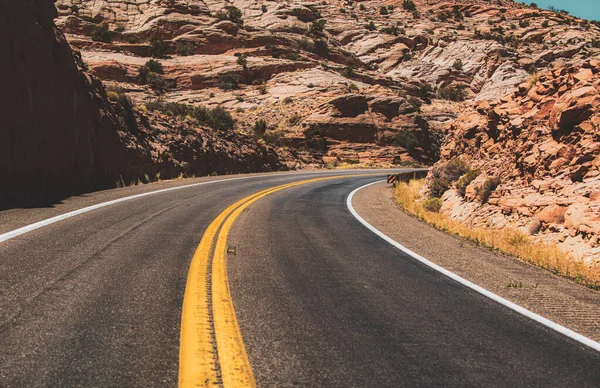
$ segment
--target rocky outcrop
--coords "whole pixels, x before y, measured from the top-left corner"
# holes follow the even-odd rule
[[[494,102],[479,102],[467,113],[461,116],[451,127],[442,150],[442,163],[457,158],[465,158],[479,176],[466,187],[465,198],[461,198],[454,190],[449,190],[444,196],[447,211],[455,218],[474,224],[499,228],[518,227],[536,239],[555,243],[568,252],[589,262],[598,261],[600,254],[600,56],[578,65],[547,71],[520,85],[518,92]],[[484,205],[475,194],[489,177],[500,177],[500,183]]]
[[[78,53],[71,50],[63,35],[53,23],[57,11],[51,2],[39,0],[25,0],[3,4],[0,16],[0,31],[3,37],[0,48],[4,54],[0,63],[0,70],[3,74],[0,92],[3,109],[2,115],[4,124],[0,128],[0,170],[6,183],[0,186],[0,207],[17,204],[27,204],[54,200],[64,195],[143,180],[174,177],[180,174],[192,175],[273,170],[283,167],[272,149],[259,145],[250,137],[232,133],[224,133],[184,123],[171,118],[134,112],[127,102],[121,105],[111,103],[100,81],[87,74]]]
[[[13,76],[3,91],[20,90],[10,115],[12,133],[29,134],[43,140],[30,141],[11,134],[9,141],[14,152],[1,155],[13,175],[47,188],[69,186],[67,176],[78,182],[72,187],[94,187],[100,182],[116,181],[127,171],[131,180],[167,170],[197,174],[240,171],[246,166],[261,169],[320,167],[346,163],[370,165],[431,164],[438,158],[443,130],[454,140],[448,125],[469,108],[471,100],[494,104],[518,90],[520,84],[538,71],[547,67],[572,68],[600,53],[600,30],[597,25],[559,13],[538,9],[508,0],[442,1],[415,0],[417,11],[404,9],[401,2],[306,2],[297,0],[274,2],[171,0],[55,0],[58,13],[46,2],[29,0],[6,7],[22,16],[7,19],[2,25],[11,64],[3,57],[2,70]],[[218,132],[193,124],[189,118],[145,113],[154,101],[225,109],[235,118],[235,130]],[[547,118],[555,127],[553,137],[568,136],[570,122],[588,122],[587,109],[596,103],[585,89],[571,91],[582,101],[566,106]],[[108,102],[96,76],[112,90],[123,89],[134,104],[129,111]],[[144,65],[151,59],[160,62],[160,72],[145,78]],[[587,167],[569,172],[573,179],[586,179]],[[64,38],[82,54],[78,66]],[[33,118],[60,130],[43,132]],[[557,99],[553,104],[544,100],[544,109],[571,103]],[[469,118],[480,126],[489,125],[486,116]],[[470,142],[478,132],[471,128],[463,133]],[[545,98],[531,94],[527,103],[538,103]],[[494,126],[489,130],[491,140],[499,136]],[[45,44],[34,47],[27,42],[37,39]],[[55,15],[63,36],[51,23]],[[26,34],[16,37],[21,21]],[[73,165],[79,166],[73,174],[65,172]],[[453,128],[463,127],[461,118]],[[218,169],[212,158],[224,165]],[[579,79],[589,74],[582,70]]]

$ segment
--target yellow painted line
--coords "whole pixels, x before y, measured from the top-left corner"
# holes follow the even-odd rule
[[[215,237],[220,227],[226,218],[236,208],[249,199],[245,198],[232,205],[220,214],[208,227],[192,259],[190,266],[183,303],[180,337],[179,368],[179,387],[203,387],[220,386],[216,368],[217,356],[214,352],[214,344],[212,332],[212,323],[210,319],[208,283],[208,266]]]
[[[209,226],[204,234],[192,260],[187,281],[183,304],[180,339],[179,387],[203,387],[222,386],[226,388],[233,387],[255,387],[256,385],[250,364],[245,349],[235,314],[229,288],[226,265],[227,236],[236,218],[251,204],[272,193],[291,187],[319,181],[358,175],[343,175],[309,179],[281,185],[255,193],[233,204],[220,214]],[[212,323],[209,296],[209,264],[212,256]],[[357,176],[381,175],[379,174],[362,174]],[[211,249],[216,240],[214,255]]]

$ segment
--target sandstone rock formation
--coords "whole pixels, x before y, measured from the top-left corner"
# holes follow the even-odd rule
[[[518,227],[537,239],[558,244],[564,250],[589,263],[600,261],[600,56],[587,60],[577,66],[569,66],[546,71],[522,84],[514,94],[492,102],[479,102],[474,104],[472,110],[460,116],[452,125],[442,149],[442,163],[457,157],[466,159],[473,170],[478,169],[478,177],[470,183],[463,199],[453,188],[444,194],[445,208],[454,218],[473,224],[497,228]],[[476,197],[476,190],[488,177],[499,177],[501,182],[484,205]]]
[[[44,79],[44,92],[37,93],[44,101],[55,87],[52,111],[66,120],[72,133],[67,141],[43,142],[45,150],[59,150],[58,160],[73,152],[82,154],[65,162],[65,172],[75,164],[81,167],[75,186],[122,180],[187,173],[200,174],[269,169],[357,165],[384,166],[433,163],[438,159],[444,133],[448,138],[442,158],[448,159],[452,143],[460,139],[449,130],[451,123],[476,100],[481,104],[502,102],[533,74],[548,67],[572,69],[600,52],[600,31],[598,25],[560,13],[535,8],[509,0],[432,0],[401,1],[342,2],[338,1],[170,0],[56,0],[57,24],[70,45],[81,52],[80,70],[67,63],[74,57],[60,33],[51,25],[54,11],[51,4],[30,0],[11,6],[17,13],[30,6],[29,25],[38,19],[46,35],[44,48],[16,48],[22,52],[61,50],[68,54],[46,53],[26,66],[10,81],[16,90],[29,90],[25,73]],[[191,107],[224,108],[234,117],[235,125],[227,130],[213,130],[189,118],[152,108],[177,103],[181,112]],[[557,110],[548,120],[556,126],[555,135],[563,133],[572,121],[589,121],[585,107],[595,104],[587,89],[571,91],[583,101],[568,107],[569,101],[556,101]],[[60,170],[42,160],[24,162],[2,156],[10,168],[45,165],[55,174]],[[24,112],[31,107],[24,93],[13,111]],[[9,37],[16,33],[17,18],[2,25]],[[110,103],[93,77],[99,78],[113,95]],[[12,150],[34,142],[12,138]],[[17,70],[15,64],[1,63],[6,75]],[[35,167],[10,172],[23,177],[22,170],[35,177]],[[575,178],[586,177],[587,169],[569,172]],[[483,127],[487,120],[472,116],[473,123]],[[14,125],[14,132],[36,134],[38,130],[27,132]],[[49,70],[48,60],[63,71]],[[114,100],[114,89],[126,94]],[[590,75],[583,69],[578,79]],[[462,127],[463,117],[452,128]],[[12,152],[28,156],[28,150]],[[538,104],[534,94],[528,99]],[[56,129],[46,133],[55,137]],[[9,43],[4,51],[14,50]],[[475,136],[472,129],[465,136]],[[544,109],[552,109],[547,101]]]
[[[145,115],[109,101],[101,82],[85,72],[85,66],[77,52],[73,52],[53,21],[57,14],[52,2],[38,0],[26,0],[4,3],[0,8],[0,31],[3,37],[0,48],[4,54],[0,63],[0,70],[3,75],[0,87],[3,123],[0,127],[0,167],[5,183],[0,186],[0,208],[12,204],[28,204],[57,199],[64,195],[143,180],[175,177],[182,173],[187,175],[275,170],[284,167],[271,149],[257,144],[252,138],[239,134],[226,134],[191,125],[158,115]]]

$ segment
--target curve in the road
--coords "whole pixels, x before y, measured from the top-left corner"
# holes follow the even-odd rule
[[[512,310],[533,320],[572,339],[581,343],[597,351],[600,351],[600,343],[571,330],[559,324],[530,311],[494,293],[467,280],[456,274],[430,261],[398,243],[370,224],[356,212],[352,204],[352,199],[357,192],[367,187],[384,181],[376,181],[357,188],[351,192],[347,198],[346,203],[347,208],[356,219],[369,230],[374,233],[385,241],[418,261],[469,288]]]

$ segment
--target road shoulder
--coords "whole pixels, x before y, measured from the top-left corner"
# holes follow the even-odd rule
[[[461,239],[438,230],[405,213],[394,203],[393,192],[388,185],[381,183],[366,187],[354,194],[353,205],[358,214],[377,229],[399,243],[431,261],[468,280],[534,312],[596,341],[600,341],[600,322],[597,318],[600,307],[600,293],[591,290],[543,270],[515,259],[480,248]]]

